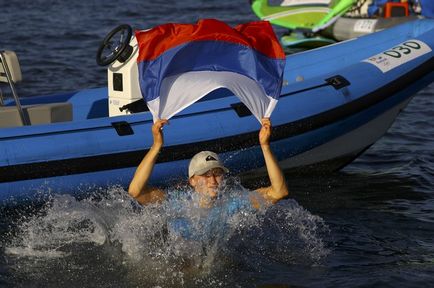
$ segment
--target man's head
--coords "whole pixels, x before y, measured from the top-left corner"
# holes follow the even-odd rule
[[[217,197],[218,189],[222,182],[224,177],[224,174],[230,171],[225,167],[224,167],[216,153],[209,151],[203,151],[196,154],[191,160],[189,166],[189,182],[192,187],[198,192],[211,198]]]

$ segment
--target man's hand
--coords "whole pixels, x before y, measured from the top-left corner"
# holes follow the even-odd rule
[[[261,146],[269,146],[269,141],[271,134],[271,128],[272,130],[270,119],[268,118],[262,118],[261,122],[262,126],[259,133],[259,142]]]
[[[154,141],[154,146],[162,147],[164,143],[164,139],[162,131],[163,126],[169,123],[167,119],[159,119],[153,124],[152,129],[152,133]]]

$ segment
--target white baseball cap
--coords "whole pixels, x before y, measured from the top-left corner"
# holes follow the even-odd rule
[[[226,174],[230,171],[225,167],[224,167],[216,153],[209,151],[202,151],[193,156],[190,162],[188,171],[189,179],[195,175],[202,175],[214,168],[221,168]]]

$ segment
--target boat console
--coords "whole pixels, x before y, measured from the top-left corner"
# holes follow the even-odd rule
[[[129,108],[128,105],[137,101],[143,102],[143,98],[140,89],[138,77],[137,57],[139,48],[135,37],[131,40],[130,44],[133,49],[131,56],[124,62],[115,61],[108,66],[108,94],[109,116],[127,115],[135,112],[133,108]]]
[[[108,65],[108,94],[109,116],[127,115],[138,111],[136,110],[146,110],[147,108],[143,100],[139,85],[138,76],[137,58],[139,49],[136,39],[132,34],[132,28],[128,25],[123,24],[117,27],[107,34],[100,46],[97,53],[97,64],[101,66]]]

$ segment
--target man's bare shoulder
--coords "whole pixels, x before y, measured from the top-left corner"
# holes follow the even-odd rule
[[[160,202],[164,201],[166,198],[166,192],[163,190],[157,187],[148,187],[144,193],[142,193],[136,198],[135,198],[139,203],[143,205]]]

